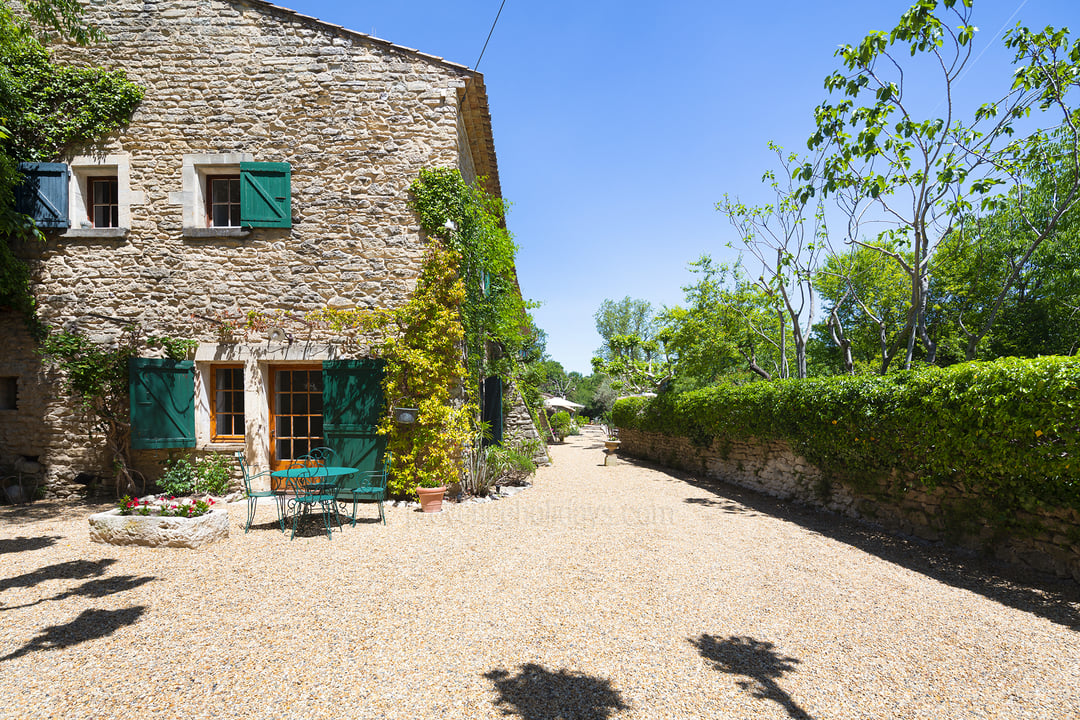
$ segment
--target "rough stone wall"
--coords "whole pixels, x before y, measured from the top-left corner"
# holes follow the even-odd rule
[[[550,459],[547,453],[546,444],[537,429],[523,397],[518,387],[513,387],[510,392],[510,409],[504,420],[504,425],[507,436],[539,441],[538,442],[539,453],[532,458],[536,463],[545,465],[550,463]]]
[[[424,251],[417,222],[407,203],[407,189],[423,167],[450,166],[475,176],[467,138],[461,131],[458,97],[470,75],[469,70],[257,3],[240,0],[118,0],[86,6],[88,18],[108,36],[109,44],[87,48],[56,46],[59,61],[123,69],[146,93],[129,126],[92,147],[75,149],[72,155],[129,158],[130,231],[123,238],[75,232],[50,234],[45,245],[29,244],[16,249],[33,266],[41,320],[107,341],[120,335],[120,321],[137,323],[145,332],[215,342],[213,319],[221,314],[399,306],[407,299],[420,272]],[[252,230],[244,237],[193,237],[184,231],[184,155],[244,155],[255,161],[288,162],[291,166],[292,228]],[[10,372],[26,378],[18,418],[0,418],[0,445],[8,452],[42,457],[52,486],[61,489],[77,472],[109,473],[105,456],[89,446],[85,431],[64,420],[55,387],[36,380],[30,336],[14,334],[14,348],[0,358],[0,376]]]
[[[745,487],[773,496],[879,524],[888,530],[992,554],[1001,560],[1080,581],[1080,513],[1067,509],[1051,510],[1039,514],[1021,513],[1017,519],[1033,531],[1004,536],[967,512],[976,502],[975,495],[958,486],[946,485],[926,489],[914,475],[899,471],[861,491],[825,478],[820,471],[781,442],[735,441],[715,438],[710,448],[695,446],[689,439],[630,429],[619,429],[620,453]]]

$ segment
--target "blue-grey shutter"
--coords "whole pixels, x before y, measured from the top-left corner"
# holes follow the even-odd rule
[[[291,169],[289,163],[261,162],[242,162],[241,167],[241,227],[252,227],[291,228]]]
[[[16,189],[16,211],[30,216],[40,228],[68,228],[70,224],[68,217],[68,166],[63,163],[27,163],[19,163],[19,171],[24,175],[24,180]]]
[[[131,414],[131,448],[136,449],[195,447],[194,400],[194,362],[165,359],[130,358],[129,363],[129,383]]]

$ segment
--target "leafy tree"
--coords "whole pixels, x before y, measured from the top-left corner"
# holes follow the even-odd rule
[[[759,206],[749,206],[727,197],[716,207],[726,214],[738,232],[745,248],[756,258],[763,272],[755,283],[774,308],[781,326],[779,335],[782,378],[788,376],[786,344],[789,326],[794,344],[797,377],[806,378],[806,348],[815,311],[814,268],[825,247],[826,230],[822,208],[818,206],[809,225],[806,218],[807,207],[800,194],[796,172],[804,172],[797,166],[798,156],[794,154],[785,155],[779,146],[769,143],[777,157],[784,172],[780,180],[773,171],[766,172],[763,179],[769,182],[773,192],[773,202]]]
[[[653,309],[650,302],[640,299],[633,299],[627,296],[619,301],[605,299],[594,315],[597,331],[604,340],[604,345],[596,352],[597,356],[605,359],[614,357],[615,351],[612,346],[612,339],[619,337],[636,337],[640,343],[619,343],[621,352],[632,352],[632,360],[644,360],[644,344],[653,339]]]
[[[824,301],[827,320],[818,332],[830,340],[841,352],[843,372],[853,374],[857,365],[883,374],[888,366],[908,316],[910,295],[905,289],[907,277],[898,264],[872,247],[854,246],[845,253],[828,256],[815,274],[815,283]]]
[[[1011,87],[999,101],[983,104],[968,121],[961,118],[952,96],[973,60],[972,0],[921,0],[904,14],[892,32],[873,31],[856,46],[844,45],[837,52],[845,67],[826,78],[825,88],[842,99],[820,104],[815,111],[816,130],[809,140],[810,148],[827,153],[821,168],[805,165],[802,171],[804,202],[817,192],[843,198],[852,218],[861,218],[869,211],[888,226],[870,243],[850,232],[849,241],[885,254],[900,266],[908,278],[910,307],[903,334],[906,338],[905,368],[911,365],[918,339],[930,364],[936,360],[938,342],[930,333],[932,260],[942,240],[979,205],[987,208],[998,202],[1013,202],[1030,232],[1023,263],[1053,231],[1061,216],[1077,202],[1080,185],[1080,111],[1069,106],[1068,94],[1080,83],[1080,42],[1070,43],[1067,31],[1049,27],[1037,33],[1019,25],[1005,35],[1005,45],[1015,52]],[[1046,166],[1063,162],[1070,171],[1049,208],[1034,213],[1020,189]],[[922,59],[937,69],[942,111],[920,112],[910,92],[916,85],[923,92],[929,83],[917,70]],[[1017,122],[1033,114],[1040,129],[1021,137]],[[1006,295],[1020,273],[1019,265],[1005,279],[1001,291]],[[903,62],[896,49],[912,57]],[[1000,194],[1000,188],[1012,188],[1012,193]]]

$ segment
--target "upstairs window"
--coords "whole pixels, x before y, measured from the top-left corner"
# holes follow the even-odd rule
[[[250,228],[291,228],[291,168],[288,163],[266,162],[253,162],[249,153],[225,153],[221,154],[192,154],[184,156],[182,170],[183,191],[169,196],[183,206],[183,226],[185,235],[191,237],[245,237]]]
[[[89,195],[87,213],[93,228],[113,228],[120,227],[119,220],[119,184],[117,176],[89,177],[87,182]]]
[[[207,227],[241,227],[241,179],[239,175],[226,175],[224,176],[208,176],[206,189],[207,207]]]

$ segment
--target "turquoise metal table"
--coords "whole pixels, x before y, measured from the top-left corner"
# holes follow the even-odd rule
[[[300,514],[309,512],[314,504],[321,504],[328,537],[332,537],[328,515],[332,510],[340,531],[341,526],[336,495],[339,478],[358,472],[357,468],[341,466],[332,466],[310,465],[271,472],[271,477],[287,480],[286,490],[281,494],[281,501],[283,505],[289,502],[294,506],[292,539],[294,537]],[[303,482],[310,479],[316,482]],[[291,493],[293,497],[289,499]]]

